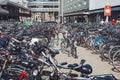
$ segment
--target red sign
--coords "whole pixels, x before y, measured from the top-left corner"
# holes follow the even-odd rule
[[[110,5],[106,5],[104,9],[104,16],[111,16],[111,6]]]

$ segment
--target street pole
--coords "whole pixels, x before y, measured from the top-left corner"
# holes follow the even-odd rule
[[[63,13],[63,0],[61,0],[61,8],[62,20],[62,24],[63,22],[63,16],[64,18]]]
[[[54,18],[54,10],[53,13],[53,21],[55,21]],[[54,9],[54,0],[53,1],[53,11]]]
[[[109,19],[109,17],[107,15],[106,18],[105,22],[108,23]]]
[[[59,5],[58,9],[59,7],[58,17],[58,21],[56,22],[60,23],[61,17],[61,0],[59,0]]]

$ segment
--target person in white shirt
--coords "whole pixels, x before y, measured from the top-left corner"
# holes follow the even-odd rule
[[[104,25],[105,21],[103,19],[100,21],[100,25]]]

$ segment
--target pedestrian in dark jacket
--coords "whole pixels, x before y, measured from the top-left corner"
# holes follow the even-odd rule
[[[0,36],[0,46],[3,48],[5,48],[7,44],[8,41],[7,36],[6,38],[4,33],[1,33]]]

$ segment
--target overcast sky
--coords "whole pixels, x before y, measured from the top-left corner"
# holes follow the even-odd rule
[[[100,0],[90,0],[90,2],[89,6],[90,4],[89,9],[91,10],[95,9],[104,8],[106,6],[104,5],[108,5],[115,6],[120,5],[120,0],[104,0],[106,1]],[[99,4],[98,5],[98,3],[99,3]]]

